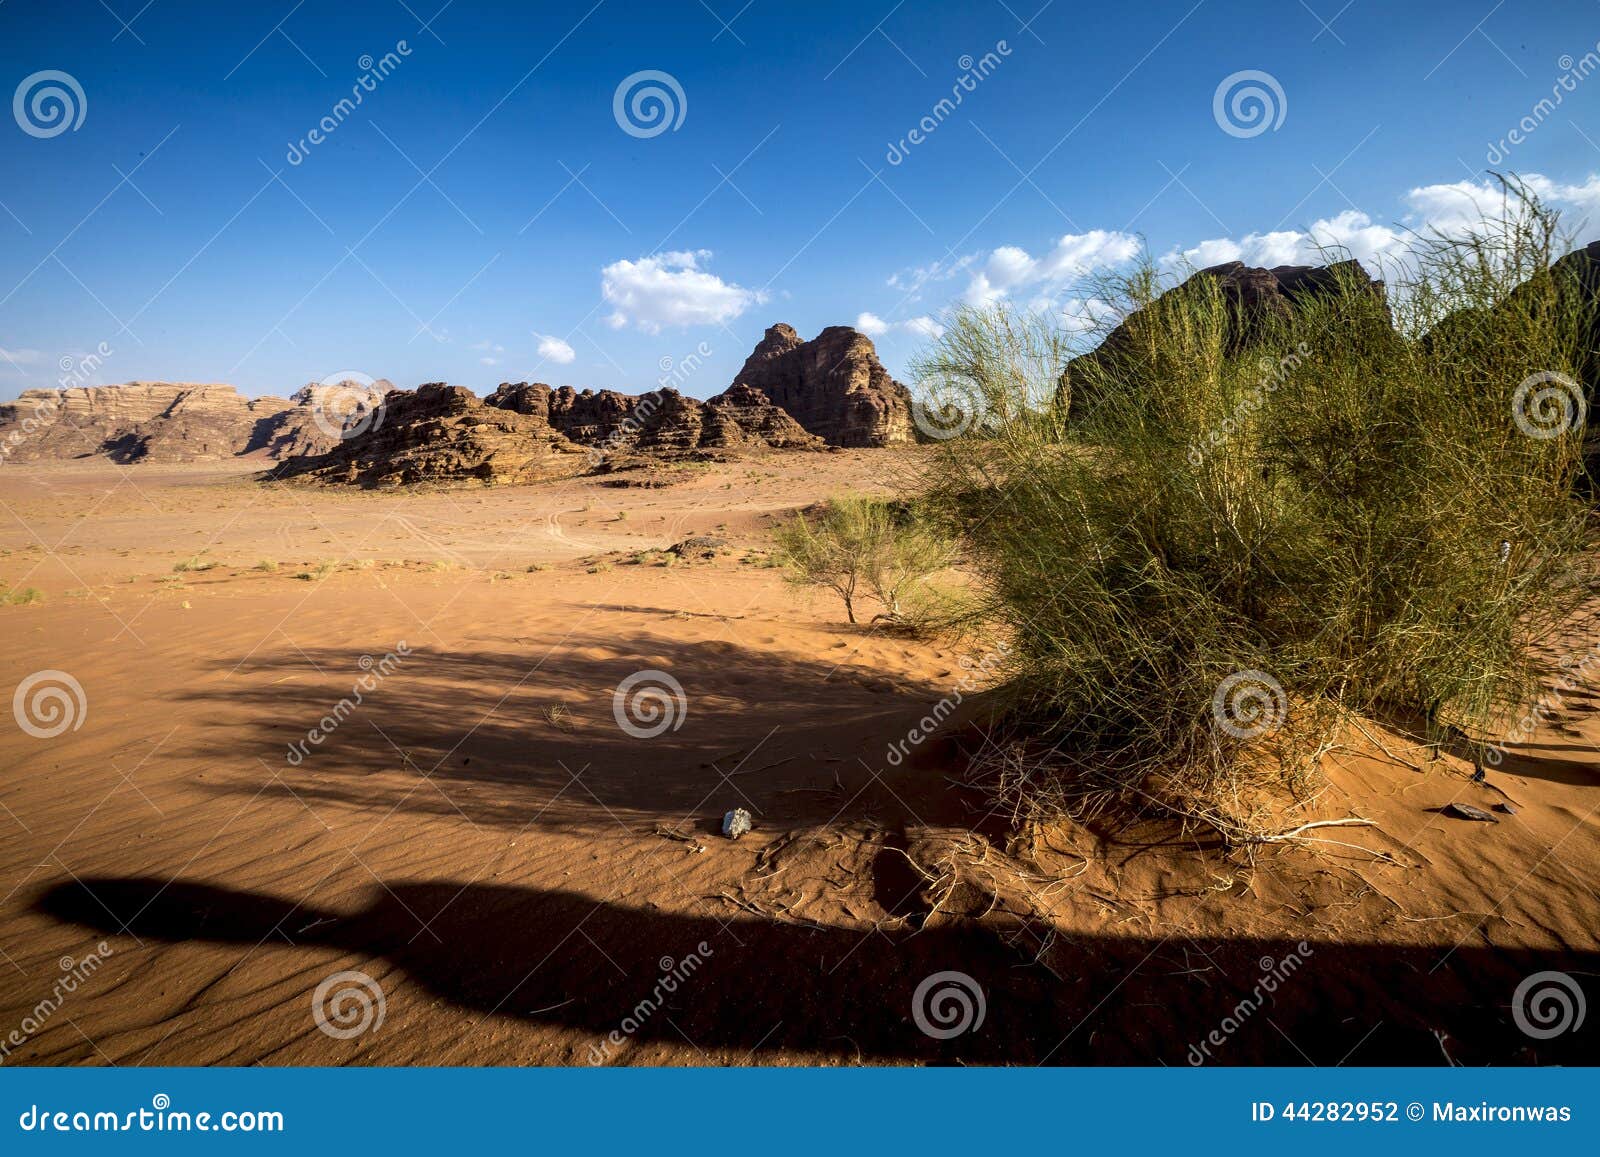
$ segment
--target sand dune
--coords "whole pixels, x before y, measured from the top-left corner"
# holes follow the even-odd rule
[[[1328,783],[1303,820],[1362,815],[1376,826],[1325,831],[1342,844],[1270,845],[1250,861],[1156,823],[1126,829],[1064,826],[1025,844],[958,778],[977,733],[959,716],[897,766],[885,751],[958,684],[967,650],[845,627],[832,604],[798,597],[765,561],[772,519],[835,491],[886,485],[912,451],[766,456],[708,467],[665,489],[617,488],[595,478],[529,487],[373,493],[270,487],[218,468],[15,467],[0,473],[0,580],[43,592],[39,604],[0,607],[7,693],[39,671],[67,672],[84,693],[73,724],[49,739],[9,725],[0,734],[0,1035],[31,1022],[8,1064],[1193,1063],[1278,1062],[1548,1063],[1583,1059],[1593,1031],[1540,1040],[1517,1027],[1512,998],[1526,977],[1549,969],[1592,978],[1599,964],[1600,694],[1576,690],[1482,787],[1456,759],[1409,767],[1356,740],[1329,759]],[[613,689],[639,670],[667,671],[684,689],[676,727],[639,739],[618,726]],[[982,989],[983,1021],[945,1039],[918,1023],[918,987],[943,971],[962,971]],[[370,979],[364,1032],[329,1033],[326,981],[342,972]],[[664,566],[657,551],[695,533],[729,540],[719,558]],[[1593,646],[1594,607],[1549,649],[1552,666]],[[1442,815],[1450,801],[1511,806],[1491,825]],[[756,830],[737,843],[716,834],[730,807],[752,811]],[[40,1016],[59,979],[93,957],[94,972]],[[1276,988],[1259,1007],[1241,1006],[1264,975]]]

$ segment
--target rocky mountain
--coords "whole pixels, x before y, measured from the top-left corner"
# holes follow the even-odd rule
[[[825,445],[757,389],[739,384],[703,403],[669,387],[636,397],[611,391],[575,391],[570,387],[553,389],[541,383],[505,383],[485,403],[538,417],[573,441],[586,446],[598,454],[643,453],[667,456],[694,451],[738,447],[785,449],[820,449]]]
[[[536,482],[583,473],[593,465],[584,449],[551,427],[546,417],[487,404],[466,388],[433,382],[412,391],[390,391],[366,430],[338,442],[326,453],[285,458],[268,472],[268,479],[309,478],[324,482],[355,484],[368,487],[473,479],[496,484]]]
[[[134,382],[116,386],[84,386],[24,391],[15,402],[0,403],[0,456],[9,461],[28,462],[104,457],[119,463],[215,461],[247,455],[270,459],[329,450],[337,442],[347,417],[392,387],[381,380],[369,386],[355,383],[310,384],[288,399],[274,397],[246,398],[228,384]]]
[[[913,441],[909,392],[884,370],[869,339],[849,327],[830,327],[808,342],[783,323],[770,328],[727,391],[703,403],[668,387],[641,395],[505,382],[482,402],[463,389],[436,384],[393,393],[388,382],[314,382],[288,398],[245,398],[229,385],[137,382],[125,385],[30,391],[0,408],[0,460],[37,461],[103,456],[120,463],[209,461],[245,457],[284,462],[315,458],[316,463],[272,472],[277,477],[306,475],[372,483],[454,477],[484,477],[494,481],[543,475],[547,468],[565,470],[550,454],[571,445],[588,448],[591,463],[621,454],[670,456],[736,448],[806,449],[882,446]],[[520,459],[511,440],[529,438]],[[390,467],[379,461],[383,453],[397,456]]]
[[[1330,295],[1348,279],[1382,297],[1385,291],[1382,282],[1372,278],[1358,261],[1350,260],[1323,266],[1248,267],[1236,261],[1201,269],[1144,308],[1129,315],[1092,351],[1069,361],[1062,375],[1058,398],[1076,415],[1093,405],[1097,378],[1117,370],[1118,361],[1138,347],[1147,352],[1151,340],[1158,339],[1167,327],[1177,323],[1176,315],[1185,301],[1216,288],[1229,315],[1228,352],[1232,355],[1255,344],[1275,316],[1284,316],[1320,297]],[[1142,351],[1138,364],[1151,364]]]
[[[754,387],[794,418],[807,431],[838,447],[886,446],[914,441],[909,391],[887,374],[869,338],[848,326],[827,327],[813,340],[803,341],[790,325],[780,323],[770,327],[735,378],[735,384]]]

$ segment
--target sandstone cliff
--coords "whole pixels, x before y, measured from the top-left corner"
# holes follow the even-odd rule
[[[794,418],[807,431],[838,447],[869,447],[890,445],[914,441],[909,390],[888,376],[869,338],[848,326],[829,327],[811,341],[803,341],[792,327],[781,323],[770,327],[735,378],[735,384],[755,388]]]
[[[413,391],[391,391],[365,431],[337,443],[328,453],[283,459],[266,475],[271,480],[306,477],[325,482],[350,483],[370,487],[472,479],[497,484],[534,482],[579,474],[591,466],[583,449],[552,428],[544,417],[491,406],[463,387],[431,382]]]

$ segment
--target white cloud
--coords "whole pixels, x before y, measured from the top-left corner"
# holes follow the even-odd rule
[[[479,359],[479,364],[486,366],[493,366],[501,364],[501,359],[489,356],[485,356]]]
[[[1407,208],[1400,227],[1375,223],[1370,215],[1352,208],[1313,223],[1306,229],[1251,233],[1237,239],[1213,238],[1186,249],[1176,248],[1161,258],[1165,265],[1187,264],[1202,268],[1231,261],[1266,267],[1290,264],[1324,264],[1333,259],[1353,257],[1380,274],[1385,265],[1405,258],[1415,240],[1439,234],[1452,238],[1491,233],[1504,218],[1507,203],[1500,187],[1486,180],[1453,182],[1413,187],[1403,198]],[[1583,226],[1575,241],[1581,244],[1600,236],[1600,176],[1591,176],[1581,184],[1561,184],[1535,173],[1524,177],[1527,187],[1549,207],[1562,211],[1567,222]]]
[[[857,318],[855,328],[870,337],[880,337],[898,332],[927,340],[936,339],[944,334],[944,327],[932,317],[924,315],[897,322],[889,322],[870,312],[861,312]]]
[[[29,365],[38,363],[43,359],[40,351],[32,349],[14,349],[0,346],[0,361],[17,365]]]
[[[752,290],[727,282],[699,267],[712,254],[707,250],[666,252],[634,261],[620,260],[602,268],[602,296],[615,309],[605,320],[610,327],[619,329],[631,323],[648,333],[658,333],[663,326],[722,324],[739,316],[751,306],[769,300],[765,291]]]
[[[1026,291],[1046,300],[1086,276],[1127,262],[1138,254],[1142,244],[1136,236],[1119,231],[1094,230],[1081,234],[1070,234],[1060,237],[1052,249],[1037,259],[1017,246],[1002,246],[991,251],[969,282],[962,296],[967,304],[981,307],[997,304],[1017,292]]]
[[[480,351],[490,353],[503,353],[506,348],[502,345],[485,340],[473,344],[469,348],[475,351]]]
[[[542,359],[564,365],[572,363],[575,359],[575,351],[569,343],[552,335],[535,334],[539,339],[537,351]]]

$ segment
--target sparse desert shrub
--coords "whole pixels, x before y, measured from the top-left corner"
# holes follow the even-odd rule
[[[547,723],[559,730],[570,733],[576,729],[576,723],[565,703],[557,702],[546,706],[541,709],[541,714]]]
[[[265,573],[274,573],[279,570],[280,565],[276,560],[270,559],[262,559],[255,565],[254,570]]]
[[[0,592],[0,604],[9,605],[29,605],[42,602],[44,597],[41,591],[33,587],[16,587]]]
[[[1070,407],[1057,398],[1060,368],[1035,357],[1037,334],[1004,310],[959,312],[912,372],[973,407],[970,431],[942,442],[928,476],[929,501],[962,535],[983,591],[973,615],[1011,636],[1006,702],[1017,733],[1049,759],[1010,780],[1030,803],[1086,810],[1118,798],[1150,800],[1239,829],[1264,791],[1304,785],[1342,720],[1357,712],[1431,732],[1459,729],[1478,750],[1537,689],[1529,646],[1569,614],[1584,587],[1576,568],[1587,512],[1573,494],[1584,430],[1530,420],[1523,384],[1539,373],[1578,376],[1585,305],[1550,269],[1557,238],[1553,216],[1513,189],[1502,228],[1467,240],[1419,239],[1409,260],[1389,272],[1387,301],[1360,276],[1343,278],[1332,293],[1258,320],[1247,346],[1237,343],[1238,319],[1213,281],[1161,298],[1165,282],[1150,265],[1112,286],[1116,317],[1131,319],[1116,356],[1094,360],[1072,378]]]
[[[869,595],[884,607],[879,617],[894,623],[912,623],[928,609],[932,590],[926,585],[928,577],[949,564],[952,547],[927,519],[907,506],[861,496],[843,496],[830,499],[814,518],[799,513],[775,531],[778,556],[795,585],[822,587],[840,595],[849,623],[856,624],[856,600]]]
[[[194,555],[174,565],[173,570],[178,573],[197,572],[205,572],[219,565],[217,561],[205,558],[201,555]]]

